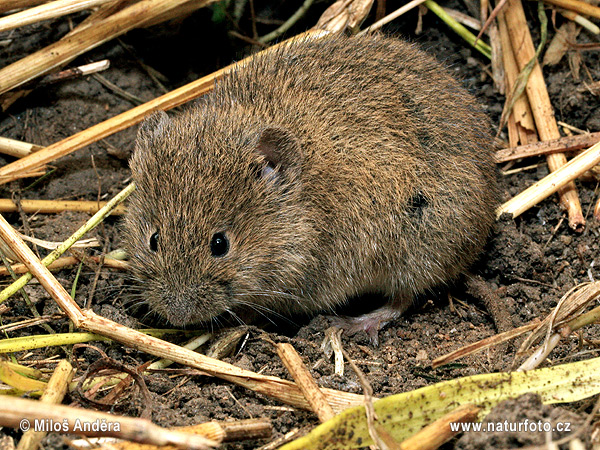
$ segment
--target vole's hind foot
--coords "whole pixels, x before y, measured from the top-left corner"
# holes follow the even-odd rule
[[[344,330],[349,335],[353,335],[360,331],[365,331],[369,338],[373,346],[378,346],[379,341],[378,336],[379,331],[385,327],[389,322],[403,315],[404,309],[388,305],[386,305],[369,313],[354,317],[344,316],[338,316],[332,317],[332,324]]]

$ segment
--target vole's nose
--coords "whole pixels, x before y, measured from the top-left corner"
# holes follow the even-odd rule
[[[209,320],[225,311],[225,304],[220,298],[218,289],[210,287],[203,283],[196,283],[185,286],[178,286],[171,289],[164,297],[164,304],[160,308],[156,308],[169,322],[175,326],[183,326],[197,323]]]

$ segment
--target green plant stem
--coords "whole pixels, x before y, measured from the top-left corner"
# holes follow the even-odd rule
[[[40,261],[47,266],[56,260],[84,235],[89,231],[96,227],[115,207],[128,197],[135,188],[134,182],[126,187],[95,214],[80,228],[76,232],[53,251]],[[4,302],[27,284],[33,277],[31,273],[27,273],[14,282],[9,286],[0,292],[0,304]]]
[[[481,39],[477,41],[476,36],[466,29],[464,26],[448,15],[444,9],[432,0],[427,0],[423,4],[443,21],[454,31],[464,39],[472,46],[473,46],[481,53],[489,59],[491,59],[491,48],[488,44],[484,43]],[[475,45],[476,39],[477,43]]]
[[[111,341],[111,339],[94,333],[61,333],[45,335],[36,335],[13,338],[9,338],[0,340],[0,354],[29,350],[51,346],[71,345],[93,341]],[[136,330],[142,333],[155,337],[161,338],[166,335],[179,333],[188,336],[203,333],[202,331],[194,330],[190,330],[186,331],[170,329],[147,329],[143,330]]]

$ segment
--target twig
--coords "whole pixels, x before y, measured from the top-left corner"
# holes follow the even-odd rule
[[[101,270],[104,265],[104,255],[106,252],[109,241],[107,240],[104,247],[102,256],[98,257],[99,261],[95,269],[95,274],[91,285],[89,289],[88,296],[85,306],[87,308],[91,308],[93,299],[97,286],[98,281],[101,273]],[[75,293],[73,293],[72,297],[75,298]],[[75,287],[75,281],[74,284]]]
[[[95,26],[105,19],[128,6],[131,2],[131,0],[115,0],[102,6],[101,6],[93,12],[86,18],[68,33],[64,37],[72,35],[80,32],[89,27]]]
[[[443,8],[448,15],[458,22],[474,30],[481,30],[481,23],[476,19],[466,14],[454,9],[445,7]]]
[[[538,163],[513,169],[502,171],[500,172],[502,176],[508,176],[530,170],[536,169],[545,165],[545,163]]]
[[[306,429],[294,428],[294,429],[274,440],[260,447],[256,448],[256,450],[275,450],[287,443],[295,439],[296,439],[304,433],[306,433]]]
[[[557,318],[560,312],[560,318],[565,318],[585,308],[590,299],[577,295],[570,295],[574,292],[577,292],[577,287],[574,287],[561,298],[551,314],[546,317],[540,324],[521,345],[516,355],[523,354],[529,347],[534,342],[544,333],[544,328],[546,328],[546,337],[542,346],[523,364],[516,370],[527,370],[535,368],[547,357],[553,348],[555,348],[561,338],[558,333],[552,333],[558,321]],[[598,292],[596,287],[594,293]]]
[[[574,135],[552,140],[539,142],[527,145],[504,149],[497,151],[495,156],[497,164],[499,163],[557,152],[568,152],[590,147],[600,141],[600,131],[582,135]]]
[[[258,36],[256,24],[256,15],[254,5],[254,0],[248,0],[249,7],[250,11],[251,20],[252,32],[252,38],[257,40]]]
[[[570,132],[573,132],[577,134],[588,134],[588,132],[584,130],[578,128],[565,122],[561,121],[557,121],[558,126],[559,125]]]
[[[157,70],[150,66],[142,62],[139,57],[136,53],[134,49],[129,45],[124,43],[122,39],[118,38],[119,43],[136,61],[140,66],[148,75],[154,82],[159,88],[162,93],[166,93],[170,90],[167,89],[163,83],[168,81],[168,78]]]
[[[57,248],[62,242],[51,241],[47,241],[23,234],[19,233],[22,239],[37,246],[53,250]],[[96,247],[100,245],[97,239],[93,238],[81,240],[73,244],[72,248],[83,248]]]
[[[432,368],[436,368],[449,363],[458,359],[481,351],[508,341],[536,328],[541,323],[537,318],[535,321],[515,329],[491,336],[471,344],[469,344],[447,354],[434,359],[432,363]]]
[[[234,30],[229,30],[228,33],[229,35],[241,40],[247,43],[252,45],[256,45],[257,47],[266,48],[269,46],[250,37],[244,35]]]
[[[70,267],[78,264],[82,261],[78,258],[73,256],[68,256],[59,258],[47,266],[49,270],[58,270],[66,267]],[[102,262],[102,266],[122,270],[126,270],[130,267],[127,262],[111,258],[105,258]],[[22,263],[11,265],[11,268],[15,274],[24,274],[29,272],[28,268]],[[5,276],[9,275],[8,271],[5,267],[0,267],[0,276]],[[100,264],[100,258],[95,256],[89,256],[88,258],[94,262]]]
[[[262,418],[250,419],[227,422],[214,421],[202,424],[174,428],[174,430],[204,435],[210,439],[221,442],[228,442],[269,438],[272,433],[272,425],[269,420]]]
[[[525,371],[534,369],[538,367],[547,357],[552,350],[557,346],[561,339],[560,333],[553,333],[545,342],[543,346],[540,347],[529,356],[516,370],[519,371]]]
[[[479,3],[479,7],[480,25],[484,25],[488,18],[488,10],[490,6],[489,4],[489,0],[481,0]]]
[[[126,91],[110,81],[104,77],[96,73],[92,75],[93,78],[105,87],[124,99],[131,102],[136,105],[139,105],[145,103],[142,99]]]
[[[288,19],[280,26],[275,30],[257,39],[261,43],[265,44],[279,37],[291,28],[299,19],[303,17],[308,10],[312,4],[314,0],[305,0],[301,7]]]
[[[108,69],[110,66],[110,62],[107,58],[103,60],[80,66],[67,69],[56,73],[50,74],[40,80],[36,87],[40,87],[46,85],[64,81],[65,80],[81,77],[96,73]]]
[[[80,344],[95,341],[110,342],[110,338],[94,333],[84,332],[75,332],[57,333],[53,331],[46,334],[35,334],[13,338],[5,338],[0,341],[0,354],[12,353],[42,348]],[[176,334],[186,336],[197,334],[200,331],[188,331],[168,329],[144,329],[139,331],[144,334],[156,337],[161,338],[167,335]],[[22,324],[28,321],[22,321],[20,326],[2,327],[3,332],[23,328]],[[41,316],[36,320],[32,320],[28,325],[33,325],[38,323],[42,323]],[[77,387],[77,382],[72,383],[71,390]],[[122,381],[122,378],[118,377],[118,382]],[[94,385],[97,383],[93,382],[89,385]],[[84,388],[87,389],[86,384],[84,382]],[[59,318],[65,317],[62,314]],[[32,355],[29,352],[26,356]]]
[[[596,323],[600,321],[600,307],[597,307],[569,321],[566,325],[571,331],[575,331],[585,326],[590,325]],[[597,289],[597,281],[595,287],[593,283],[589,289]],[[597,293],[596,296],[597,299]]]
[[[210,340],[214,336],[210,333],[204,333],[191,339],[184,344],[183,347],[195,351],[200,347]],[[165,369],[173,364],[173,361],[168,360],[164,359],[160,359],[150,364],[147,369],[148,371]]]
[[[593,146],[564,165],[499,207],[497,211],[498,218],[505,213],[509,214],[514,218],[546,198],[556,192],[588,170],[600,162],[600,142]]]
[[[477,36],[477,40],[479,40],[500,12],[504,7],[506,3],[507,0],[500,0],[496,5],[493,10],[489,17],[487,18],[482,26],[480,26],[480,31],[478,35]]]
[[[376,30],[397,18],[421,4],[427,0],[413,0],[408,3],[397,9],[397,10],[378,21],[374,23],[359,33],[358,34],[359,36]]]

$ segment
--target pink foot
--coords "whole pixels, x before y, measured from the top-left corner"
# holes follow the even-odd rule
[[[401,316],[404,310],[399,308],[386,305],[369,313],[356,317],[340,316],[332,317],[333,326],[334,325],[345,330],[347,334],[352,335],[360,331],[365,331],[369,337],[370,341],[374,346],[378,346],[378,334],[381,329],[391,321]]]

